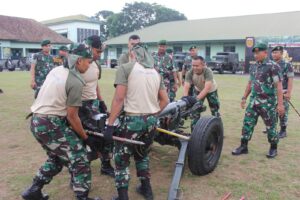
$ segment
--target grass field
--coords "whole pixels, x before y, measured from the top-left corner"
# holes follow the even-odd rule
[[[222,155],[218,166],[214,172],[204,177],[193,176],[187,167],[181,182],[184,200],[219,200],[228,192],[233,193],[230,199],[237,200],[244,196],[251,200],[257,199],[266,200],[293,200],[300,199],[300,125],[300,120],[292,109],[290,115],[288,131],[288,137],[279,142],[279,155],[276,159],[268,160],[265,156],[269,148],[266,136],[261,131],[265,129],[260,119],[252,140],[249,145],[249,155],[237,157],[231,156],[231,150],[239,145],[242,122],[244,111],[240,109],[239,104],[247,80],[247,76],[215,75],[219,86],[219,95],[221,103],[221,111],[225,132],[225,137]],[[32,136],[29,130],[29,121],[24,120],[33,101],[33,93],[29,86],[29,72],[1,72],[0,77],[0,87],[4,92],[0,97],[0,153],[0,200],[7,200],[20,199],[20,194],[25,187],[29,186],[36,171],[46,158],[46,154]],[[166,199],[178,151],[174,148],[155,144],[151,153],[151,161],[152,183],[155,194],[155,199],[160,200]],[[100,195],[104,199],[110,199],[116,193],[113,179],[100,175],[99,170],[99,162],[95,160],[92,164],[93,174],[91,196]],[[53,200],[66,200],[73,199],[73,193],[69,188],[69,175],[65,168],[62,173],[55,177],[51,183],[44,188]],[[115,70],[104,70],[100,86],[106,102],[110,104],[114,90],[112,86]],[[135,192],[135,187],[138,182],[132,162],[131,167],[130,198],[134,200],[142,199]],[[300,81],[295,79],[293,101],[297,108],[300,109]],[[206,111],[205,115],[210,114]],[[181,89],[178,95],[182,93]]]

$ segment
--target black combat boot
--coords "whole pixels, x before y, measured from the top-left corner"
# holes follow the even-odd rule
[[[287,137],[286,126],[281,126],[281,129],[278,136],[280,137],[278,138],[282,138],[281,139],[285,137]]]
[[[118,196],[112,198],[112,200],[129,200],[128,193],[128,189],[126,188],[119,188],[118,191]]]
[[[31,187],[24,191],[21,195],[25,200],[48,200],[49,198],[50,197],[46,194],[43,194],[42,191],[43,186],[46,184],[43,180],[41,180],[37,177],[35,177],[31,186]]]
[[[266,156],[268,158],[275,158],[277,155],[277,144],[271,144],[269,152]]]
[[[242,139],[241,144],[241,145],[233,151],[232,150],[232,155],[235,155],[248,154],[248,148],[247,144],[248,146],[248,141],[243,141]]]
[[[88,193],[90,192],[86,191],[88,192],[78,192],[80,191],[74,193],[76,194],[76,199],[79,200],[103,200],[99,197],[93,198],[88,197]]]
[[[136,191],[140,194],[147,200],[152,200],[154,199],[152,190],[150,182],[150,180],[151,179],[147,178],[143,180],[141,180],[141,184],[136,188]]]
[[[111,164],[109,159],[106,160],[102,159],[101,162],[102,160],[101,168],[100,170],[101,174],[110,176],[114,178],[115,176],[114,169]]]

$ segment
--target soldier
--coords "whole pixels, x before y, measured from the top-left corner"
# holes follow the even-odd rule
[[[288,123],[288,119],[289,105],[288,101],[290,101],[293,86],[293,82],[294,72],[293,67],[290,62],[284,61],[283,58],[283,47],[281,46],[277,46],[272,49],[272,57],[275,62],[280,66],[280,68],[283,78],[282,82],[283,92],[283,98],[284,96],[283,102],[285,110],[285,112],[283,116],[279,117],[280,121],[280,126],[281,128],[279,134],[279,138],[283,138],[287,136],[286,128],[287,128]]]
[[[120,66],[116,74],[115,84],[116,88],[115,94],[112,103],[110,116],[108,120],[108,125],[104,133],[106,140],[112,140],[112,135],[115,131],[113,125],[119,114],[123,106],[125,114],[120,119],[121,123],[115,133],[120,137],[142,141],[147,145],[143,146],[143,150],[138,150],[137,146],[116,142],[115,147],[114,156],[116,169],[115,172],[115,182],[118,193],[118,197],[114,197],[115,200],[128,200],[129,174],[129,167],[130,157],[133,156],[136,164],[137,176],[141,179],[141,184],[136,190],[143,195],[146,200],[153,200],[153,195],[150,183],[150,176],[148,151],[153,141],[154,134],[157,124],[157,119],[155,115],[163,109],[168,104],[168,97],[163,84],[162,78],[154,68],[154,60],[144,47],[138,44],[130,49],[130,58],[131,62]]]
[[[129,62],[130,62],[130,55],[129,53],[131,48],[135,45],[139,43],[140,43],[140,37],[137,35],[131,35],[128,40],[128,52],[124,54],[122,54],[118,60],[118,66],[120,66]]]
[[[68,47],[64,46],[63,46],[59,47],[59,49],[58,56],[57,56],[53,58],[54,62],[54,65],[57,66],[66,65],[67,63],[68,49]]]
[[[258,117],[261,116],[267,128],[268,140],[270,144],[270,148],[268,153],[266,156],[269,158],[273,158],[277,156],[277,145],[279,140],[277,130],[276,132],[277,118],[276,106],[277,106],[277,110],[280,116],[282,116],[284,112],[283,102],[282,85],[280,70],[280,68],[275,62],[268,60],[267,44],[259,43],[253,47],[254,56],[256,63],[250,67],[250,78],[248,83],[243,97],[242,98],[241,106],[243,109],[245,108],[246,100],[251,92],[250,101],[245,114],[242,132],[241,141],[241,145],[232,152],[233,156],[234,155],[248,154],[248,142],[251,138],[253,133],[254,127],[256,126]]]
[[[176,96],[176,94],[178,87],[177,71],[173,63],[171,56],[166,53],[167,46],[167,42],[166,40],[162,40],[158,42],[158,53],[154,52],[152,55],[154,59],[154,65],[156,70],[160,73],[163,78],[164,82],[169,98],[170,102],[174,101]]]
[[[94,141],[90,136],[88,136],[82,127],[80,119],[78,116],[78,108],[82,105],[81,101],[81,97],[84,81],[80,74],[85,72],[88,68],[91,61],[91,56],[90,49],[82,44],[73,50],[73,54],[69,56],[69,60],[70,68],[60,66],[52,70],[47,77],[31,109],[33,116],[31,120],[31,130],[33,135],[47,153],[48,157],[47,161],[42,165],[34,179],[31,187],[22,193],[22,197],[27,200],[33,200],[37,199],[41,200],[48,199],[48,196],[42,193],[42,189],[45,184],[49,184],[53,177],[62,171],[63,166],[67,166],[72,174],[73,183],[73,187],[77,200],[94,200],[88,197],[91,184],[91,171],[89,162],[87,158],[87,152],[83,144],[84,143],[90,146],[92,149],[95,148]],[[68,122],[72,128],[69,127]]]
[[[185,58],[183,67],[182,72],[182,79],[183,83],[184,83],[186,75],[186,73],[192,69],[192,58],[198,56],[198,49],[196,45],[192,45],[189,49],[189,56],[188,56]],[[190,89],[188,94],[191,96],[194,94],[193,85],[191,85]]]
[[[98,62],[102,51],[103,52],[104,48],[99,36],[94,35],[87,38],[86,43],[92,48],[93,61],[90,66],[86,72],[82,74],[82,76],[86,84],[83,86],[82,97],[82,106],[79,110],[79,115],[81,120],[84,127],[90,130],[99,131],[95,125],[93,117],[101,113],[107,113],[107,108],[105,103],[101,95],[100,90],[98,85],[98,81],[101,77],[101,66],[99,62]],[[112,145],[106,145],[101,153],[101,157],[102,165],[101,163],[100,173],[114,177],[114,169],[111,165],[110,161],[112,154],[112,149],[113,149]]]
[[[49,72],[53,69],[54,65],[53,57],[50,55],[51,47],[51,41],[49,40],[44,40],[42,42],[41,41],[42,51],[34,55],[30,70],[31,74],[31,88],[35,90],[35,94],[34,97],[36,98],[41,87],[47,76]]]
[[[169,48],[167,50],[166,48],[166,53],[168,53],[171,57],[173,61],[174,67],[176,68],[176,72],[178,83],[178,88],[182,87],[181,86],[182,80],[182,74],[180,69],[178,65],[179,64],[175,62],[174,57],[174,53],[173,49]]]
[[[206,97],[212,114],[212,115],[218,117],[220,116],[219,109],[220,105],[217,90],[217,84],[213,77],[213,73],[211,69],[206,66],[205,62],[203,57],[199,56],[194,56],[192,59],[192,70],[188,71],[185,78],[184,89],[183,95],[185,96],[189,96],[189,91],[193,84],[194,97],[195,96],[202,104],[204,100]],[[195,111],[192,116],[192,120],[191,125],[192,131],[194,126],[197,122],[200,117],[200,111]]]

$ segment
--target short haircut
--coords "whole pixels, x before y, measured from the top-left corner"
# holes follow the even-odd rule
[[[129,38],[129,40],[137,40],[141,38],[137,35],[131,35]]]
[[[195,56],[191,58],[193,59],[191,60],[202,60],[200,61],[205,62],[205,59],[201,56]]]

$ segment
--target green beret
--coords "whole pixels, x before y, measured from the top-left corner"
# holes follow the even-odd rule
[[[61,46],[60,45],[59,50],[64,51],[68,51],[68,47],[64,46]]]
[[[197,46],[196,45],[192,45],[189,49],[189,50],[196,49],[197,49]]]
[[[165,40],[160,40],[158,43],[158,45],[167,45],[167,41]]]
[[[73,45],[72,54],[80,56],[84,58],[92,58],[92,55],[90,47],[87,46],[83,44],[75,44]]]
[[[252,52],[257,51],[264,51],[268,49],[268,46],[264,43],[256,43],[253,48],[252,51]]]
[[[45,46],[52,43],[51,42],[50,40],[44,40],[41,42],[41,46]]]
[[[272,53],[274,51],[279,51],[283,52],[283,46],[276,46],[272,49]]]
[[[167,51],[166,52],[170,54],[173,53],[173,49],[169,48],[165,50]]]

